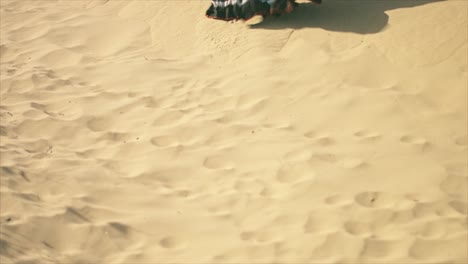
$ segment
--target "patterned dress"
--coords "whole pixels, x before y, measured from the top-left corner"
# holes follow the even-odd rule
[[[292,12],[298,4],[293,0],[211,0],[211,5],[206,12],[206,16],[210,18],[224,20],[228,21],[233,20],[247,20],[257,15],[265,16],[278,15]],[[321,3],[321,0],[309,0],[315,3]]]

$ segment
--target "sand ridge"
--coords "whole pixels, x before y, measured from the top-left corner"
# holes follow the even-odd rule
[[[467,1],[326,1],[320,6],[303,3],[294,14],[247,23],[228,23],[206,19],[203,14],[209,4],[201,1],[59,1],[0,0],[1,93],[0,120],[1,167],[0,172],[0,263],[411,263],[466,263],[468,242],[467,213],[468,200],[467,121]]]

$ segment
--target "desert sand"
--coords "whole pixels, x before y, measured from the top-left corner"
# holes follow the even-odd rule
[[[468,234],[467,219],[468,190],[467,153],[467,1],[325,1],[319,6],[303,1],[295,12],[280,17],[231,23],[204,18],[209,1],[65,0],[1,0],[1,125],[0,136],[1,164],[0,263],[91,263],[102,264],[137,263],[401,263],[467,263]]]

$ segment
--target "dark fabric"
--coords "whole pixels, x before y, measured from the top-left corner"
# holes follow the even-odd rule
[[[274,4],[270,6],[268,3],[262,2],[259,0],[250,0],[242,5],[229,5],[225,7],[214,7],[212,4],[206,12],[206,16],[210,18],[224,20],[228,21],[233,20],[247,20],[251,18],[256,15],[268,16],[269,15],[278,15],[289,12],[287,11],[288,1],[292,7],[298,6],[295,0],[276,0]]]

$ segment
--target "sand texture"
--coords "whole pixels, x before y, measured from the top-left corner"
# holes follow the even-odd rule
[[[300,263],[305,264],[354,263],[419,264],[468,262],[467,59],[468,1],[411,1],[407,0],[353,1],[324,0],[322,6],[303,2],[295,12],[281,17],[231,23],[204,18],[209,1],[153,0],[146,1],[130,0],[0,0],[1,103],[0,110],[0,207],[0,263],[28,264],[239,263]]]

